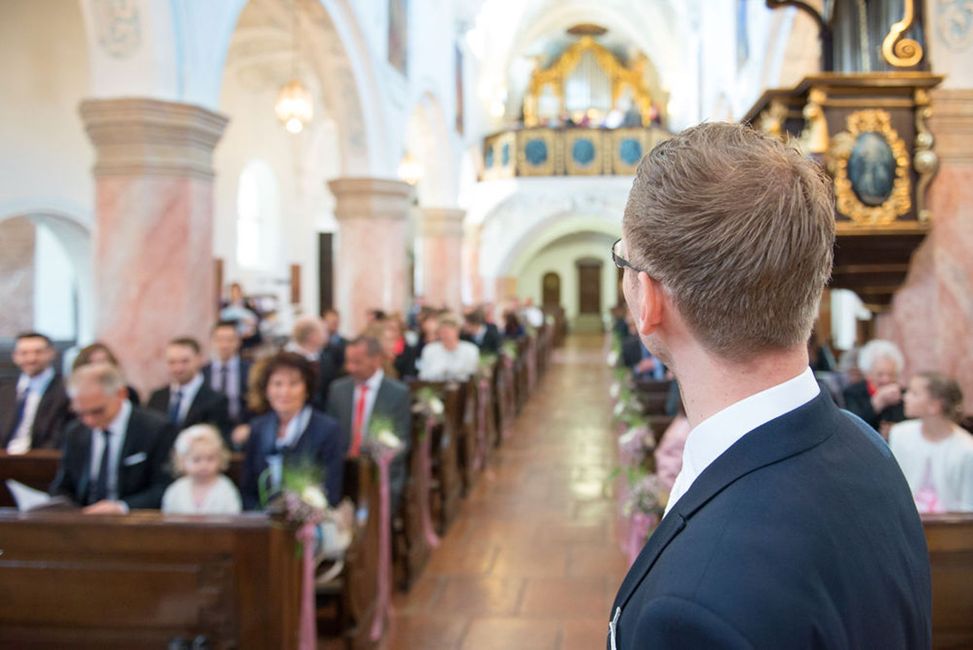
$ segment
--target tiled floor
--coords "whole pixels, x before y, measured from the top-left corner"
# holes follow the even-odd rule
[[[609,607],[626,568],[615,540],[609,478],[614,460],[608,395],[609,371],[604,362],[600,337],[570,338],[566,347],[556,353],[554,365],[516,423],[511,438],[506,440],[490,474],[482,476],[473,493],[463,503],[461,513],[409,594],[396,594],[390,632],[383,647],[387,650],[597,650],[605,647]]]

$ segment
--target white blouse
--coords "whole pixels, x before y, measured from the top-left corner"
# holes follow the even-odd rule
[[[465,341],[460,341],[454,350],[449,351],[439,342],[431,342],[423,348],[420,363],[419,379],[425,381],[447,381],[451,380],[466,381],[478,371],[479,365],[479,350],[475,344]]]
[[[168,514],[239,514],[242,509],[241,499],[237,489],[230,479],[221,474],[210,488],[202,504],[197,507],[192,494],[192,479],[187,476],[179,478],[167,488],[162,500],[162,512]]]
[[[890,430],[889,445],[904,474],[919,508],[920,512],[973,512],[973,435],[956,425],[950,436],[938,442],[932,442],[922,437],[920,420],[909,420],[895,425]]]

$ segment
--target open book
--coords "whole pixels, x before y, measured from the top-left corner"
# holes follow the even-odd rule
[[[53,497],[44,492],[30,487],[13,479],[7,479],[6,485],[17,504],[18,510],[22,512],[44,510],[74,510],[78,507],[69,499],[63,496],[57,496]]]

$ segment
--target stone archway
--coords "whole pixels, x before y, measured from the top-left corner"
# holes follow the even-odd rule
[[[45,208],[37,209],[22,209],[15,212],[0,213],[0,225],[22,221],[30,222],[35,228],[40,227],[46,228],[62,248],[70,261],[74,274],[76,285],[76,317],[74,339],[80,343],[90,342],[94,336],[94,287],[92,271],[92,244],[90,228],[85,221],[57,211]]]

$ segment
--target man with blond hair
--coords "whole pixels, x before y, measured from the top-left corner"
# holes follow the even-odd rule
[[[623,289],[641,340],[676,374],[691,429],[664,517],[623,581],[611,610],[607,642],[610,649],[755,648],[927,648],[930,644],[931,602],[929,564],[922,526],[901,471],[882,440],[859,419],[838,409],[818,387],[809,368],[806,344],[831,267],[835,227],[830,187],[814,163],[784,144],[739,125],[704,123],[657,146],[639,165],[624,215],[623,236],[613,247],[614,262],[624,270]]]

